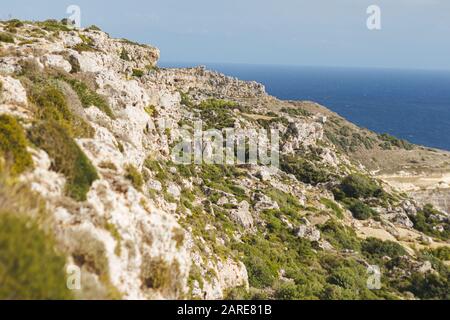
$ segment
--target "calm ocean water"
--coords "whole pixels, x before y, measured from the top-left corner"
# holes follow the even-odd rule
[[[310,100],[315,101],[327,107],[360,126],[382,133],[388,133],[415,143],[427,146],[450,150],[450,71],[428,71],[408,70],[307,67],[225,64],[205,64],[209,68],[245,80],[254,80],[264,84],[268,93],[281,99],[298,100]],[[199,64],[162,64],[163,67],[185,67],[194,66]]]

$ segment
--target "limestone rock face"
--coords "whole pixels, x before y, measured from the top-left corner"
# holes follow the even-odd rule
[[[43,56],[41,60],[44,65],[44,66],[48,67],[61,69],[67,72],[71,72],[72,68],[71,64],[60,55],[52,54],[48,54]]]
[[[70,52],[80,67],[81,71],[88,72],[99,72],[105,70],[111,70],[125,72],[131,72],[133,68],[145,70],[150,67],[155,66],[159,58],[159,50],[150,46],[137,44],[121,39],[112,39],[106,33],[99,31],[85,31],[82,36],[89,38],[94,45],[96,51],[91,51],[78,53],[72,49]],[[62,36],[64,46],[68,48],[73,49],[83,41],[77,34],[71,33],[64,33]]]
[[[198,91],[214,91],[217,95],[227,97],[241,97],[245,98],[252,97],[260,97],[265,95],[265,89],[263,85],[255,82],[248,82],[228,77],[220,73],[207,70],[203,67],[196,67],[198,68],[178,69],[163,69],[156,73],[151,73],[149,80],[160,83],[167,87],[175,87],[179,88],[183,91],[189,91],[190,87]]]
[[[242,201],[238,206],[238,208],[231,211],[231,215],[232,219],[236,221],[245,228],[249,228],[253,227],[254,221],[253,223],[253,218],[250,212],[250,206],[248,202],[246,201]]]
[[[146,106],[150,103],[150,99],[145,89],[139,84],[137,80],[126,80],[115,72],[111,70],[97,74],[96,81],[99,87],[99,91],[109,97],[112,107],[117,110],[128,106],[131,107],[140,107],[142,108]]]
[[[10,76],[4,76],[0,75],[0,114],[4,113],[16,116],[22,118],[29,118],[31,114],[30,110],[28,109],[28,105],[27,94],[23,86],[20,81]]]
[[[320,231],[316,228],[313,226],[302,225],[297,228],[297,232],[296,233],[297,237],[306,239],[310,241],[319,241],[321,237]]]
[[[392,212],[394,213],[389,213],[387,217],[389,220],[393,222],[406,227],[411,228],[414,226],[413,222],[411,221],[406,213],[402,212]]]
[[[278,210],[279,206],[277,202],[272,200],[271,198],[266,195],[260,193],[256,193],[254,196],[254,200],[255,202],[254,207],[255,211],[260,212],[266,210]]]
[[[0,60],[0,72],[7,75],[10,74],[12,74],[18,70],[19,70],[19,66],[18,63],[20,60],[20,58],[18,57],[1,57]]]
[[[323,136],[323,126],[316,122],[308,123],[291,122],[287,128],[286,133],[289,137],[283,147],[283,152],[288,153],[292,153],[298,149],[302,146],[307,147],[311,145],[316,145],[317,141],[322,140]]]
[[[244,264],[241,262],[235,263],[237,262],[230,260],[232,259],[227,259],[224,263],[220,262],[217,267],[219,274],[220,284],[222,288],[233,288],[242,286],[246,288],[249,288],[247,271]]]
[[[2,84],[2,90],[0,98],[0,103],[5,104],[22,105],[27,106],[28,102],[26,92],[20,81],[9,76],[4,77],[0,75],[0,80]]]
[[[32,36],[36,25],[26,23],[16,35],[24,44],[0,44],[0,114],[6,113],[15,116],[26,131],[33,128],[36,118],[36,105],[27,95],[28,86],[21,73],[29,62],[63,92],[69,109],[92,128],[92,135],[70,137],[95,168],[99,178],[89,185],[85,201],[77,201],[67,196],[68,177],[55,168],[55,160],[45,151],[30,143],[28,150],[35,166],[17,178],[41,196],[50,215],[48,229],[54,233],[58,249],[67,256],[67,266],[78,266],[82,272],[82,289],[75,295],[82,299],[103,299],[117,296],[128,299],[180,299],[185,298],[222,299],[235,290],[248,290],[255,268],[237,249],[253,236],[264,238],[270,231],[283,229],[283,238],[313,242],[313,252],[330,252],[347,257],[359,254],[350,250],[340,250],[321,226],[331,220],[355,231],[362,239],[373,236],[407,245],[400,240],[405,233],[412,234],[423,245],[434,245],[434,240],[414,230],[411,220],[420,208],[409,197],[397,195],[400,200],[396,205],[370,204],[379,211],[379,220],[356,221],[350,212],[337,203],[332,192],[341,183],[342,178],[354,172],[367,174],[364,168],[350,161],[325,135],[331,116],[323,114],[295,116],[281,110],[286,107],[296,113],[297,103],[277,100],[267,94],[263,85],[239,80],[201,67],[184,69],[158,69],[159,49],[113,38],[104,32],[86,29],[57,32],[42,29],[38,36]],[[260,129],[275,128],[279,130],[281,141],[280,156],[298,157],[312,163],[310,167],[289,170],[257,163],[238,163],[226,166],[178,164],[172,152],[181,140],[193,141],[194,122],[200,120],[214,127],[225,122],[235,129]],[[406,255],[405,260],[414,271],[422,273],[434,272],[431,265]],[[68,81],[50,77],[55,74],[83,82],[90,92],[88,99],[72,87]],[[449,216],[444,213],[431,218],[444,223]],[[204,153],[213,152],[201,141],[199,145]],[[280,280],[290,281],[280,266]],[[99,100],[104,101],[111,110],[106,112]],[[357,257],[364,266],[367,262],[361,255]],[[277,288],[264,288],[270,295]],[[212,106],[201,106],[208,99]],[[4,30],[4,24],[0,21],[0,31]],[[290,245],[277,243],[278,248]]]

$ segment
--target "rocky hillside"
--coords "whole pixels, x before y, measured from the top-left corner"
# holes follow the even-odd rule
[[[448,153],[416,146],[386,135],[381,135],[356,127],[325,108],[311,102],[281,101],[268,95],[261,84],[241,81],[203,68],[163,69],[157,67],[159,49],[121,39],[114,39],[94,26],[74,31],[58,21],[26,22],[11,20],[0,24],[0,298],[129,299],[449,299],[450,221],[445,206],[433,207],[426,195],[415,199],[388,179],[405,172],[412,178],[426,171],[405,170],[414,166],[449,173]],[[277,129],[281,137],[279,169],[258,163],[234,165],[179,164],[174,161],[172,150],[193,129],[196,120],[202,120],[204,129],[244,128],[249,129]],[[77,266],[81,271],[81,289],[67,290],[68,276]],[[369,285],[373,264],[381,270],[381,284],[375,288]]]

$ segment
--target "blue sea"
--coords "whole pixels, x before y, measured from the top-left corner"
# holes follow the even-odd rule
[[[450,71],[439,71],[349,68],[283,66],[231,64],[204,64],[208,68],[245,80],[253,80],[264,84],[268,93],[281,99],[290,100],[309,100],[317,102],[325,106],[358,125],[380,133],[388,133],[417,144],[443,149],[450,150]],[[161,67],[187,67],[199,65],[191,63],[164,63]]]

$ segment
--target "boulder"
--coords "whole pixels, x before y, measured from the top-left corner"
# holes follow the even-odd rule
[[[47,67],[59,69],[64,70],[65,72],[69,72],[72,70],[72,66],[65,58],[60,55],[50,54],[46,54],[41,58],[41,62]]]
[[[241,225],[245,228],[252,228],[254,224],[253,218],[250,212],[250,206],[248,202],[244,200],[239,204],[237,209],[235,209],[231,210],[230,215],[233,220]]]
[[[0,104],[12,105],[27,106],[28,104],[27,96],[25,88],[22,85],[20,81],[10,76],[0,76],[0,81],[2,84],[0,94]]]
[[[254,203],[254,207],[255,211],[260,212],[265,210],[269,210],[273,209],[275,210],[279,210],[279,206],[277,202],[272,200],[271,198],[266,195],[262,193],[255,193],[253,197]]]
[[[319,241],[321,237],[321,233],[320,232],[317,228],[313,226],[302,225],[298,227],[296,231],[296,235],[297,237],[306,239],[312,242],[317,241]]]
[[[172,196],[177,199],[179,199],[181,194],[181,190],[179,186],[173,183],[169,184],[169,185],[167,189],[167,192]]]

